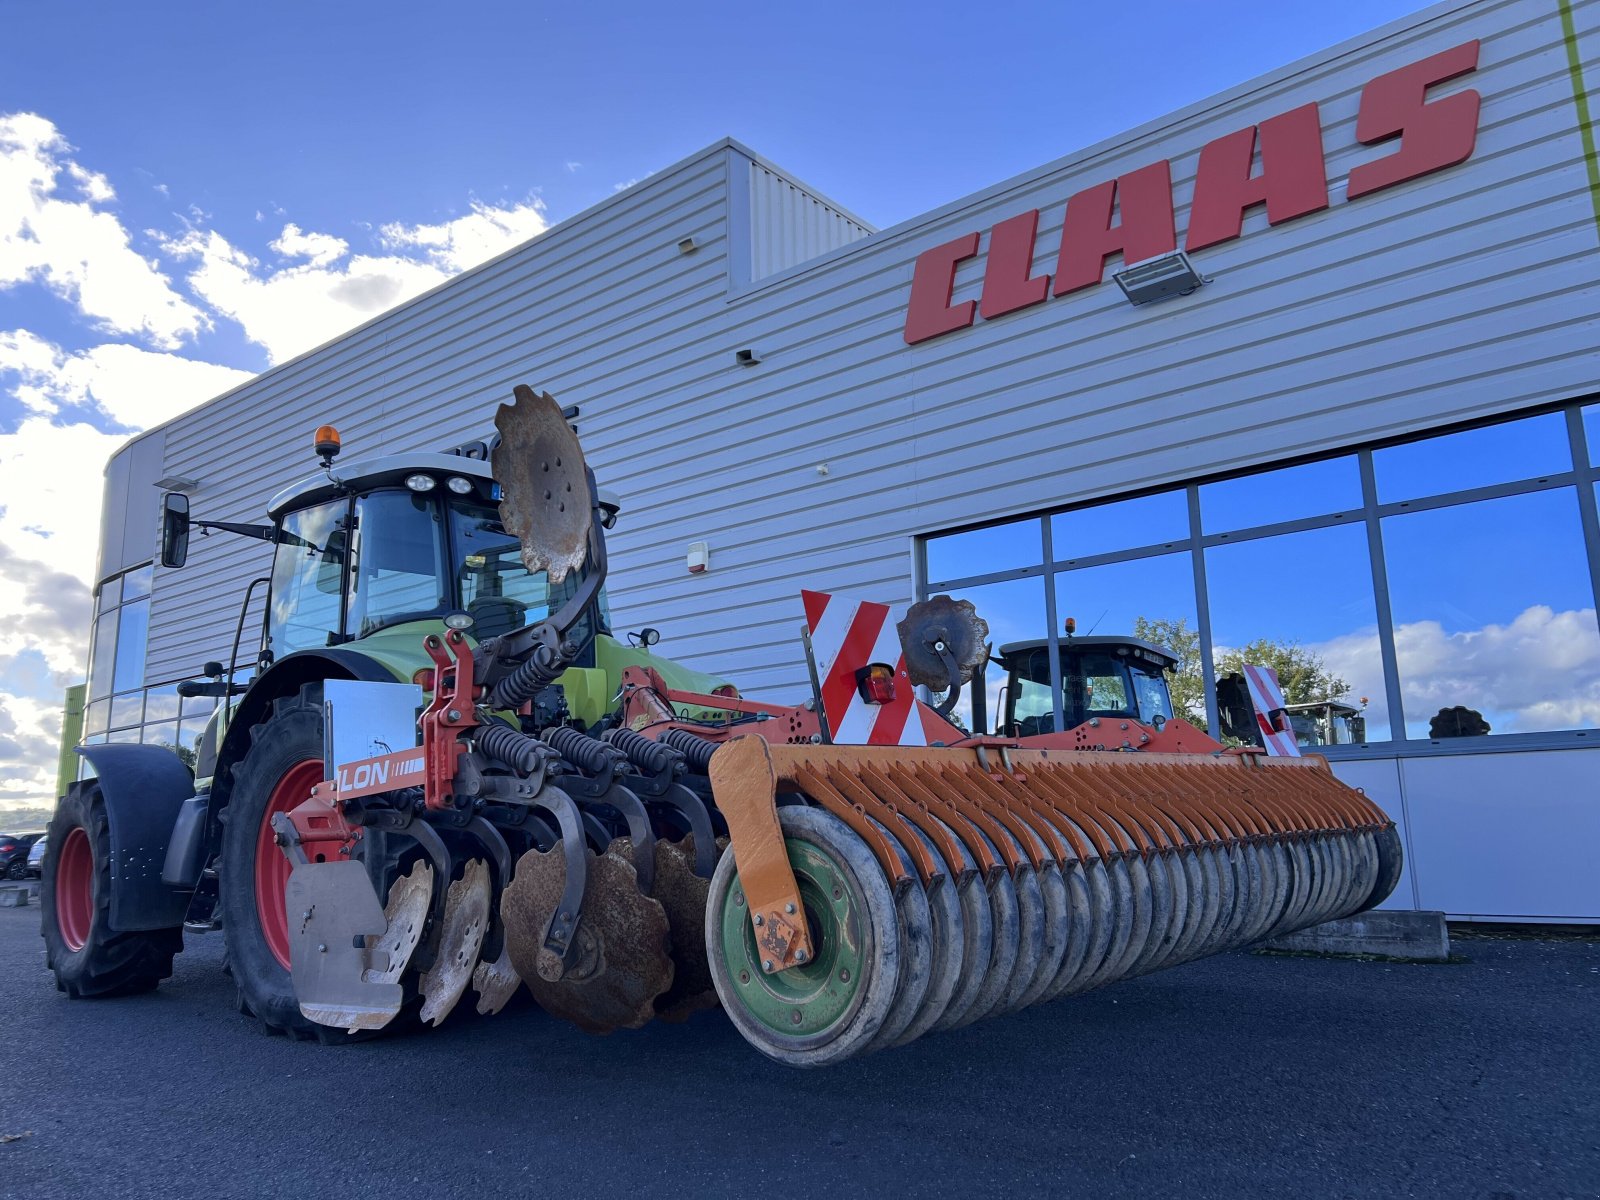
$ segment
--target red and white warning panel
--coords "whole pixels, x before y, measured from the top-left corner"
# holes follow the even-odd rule
[[[903,745],[950,744],[966,735],[916,698],[907,673],[891,606],[803,589],[810,652],[820,686],[823,712],[834,744]],[[879,663],[892,669],[891,687],[885,688],[868,670]]]
[[[1258,731],[1270,756],[1301,757],[1299,747],[1285,711],[1285,701],[1276,672],[1272,668],[1245,664],[1243,668]]]

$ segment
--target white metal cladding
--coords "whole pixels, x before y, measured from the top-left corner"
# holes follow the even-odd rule
[[[436,448],[486,429],[494,406],[523,378],[583,407],[581,435],[601,481],[622,495],[625,515],[613,536],[613,608],[620,627],[660,626],[665,654],[734,679],[751,694],[795,698],[807,685],[798,635],[803,584],[897,604],[912,600],[910,543],[917,533],[1240,467],[1575,395],[1595,386],[1596,242],[1555,0],[1445,5],[1033,173],[844,247],[729,297],[729,183],[745,153],[725,144],[664,172],[515,252],[173,423],[165,472],[203,478],[196,514],[246,520],[310,458],[309,431],[324,420],[340,424],[349,449]],[[1334,196],[1329,210],[1269,229],[1260,214],[1247,218],[1244,237],[1194,256],[1211,283],[1190,298],[1133,310],[1110,283],[908,348],[900,337],[914,257],[922,250],[1035,206],[1042,210],[1036,270],[1050,271],[1067,195],[1160,158],[1171,158],[1181,230],[1204,142],[1312,100],[1320,102]],[[1475,37],[1484,40],[1478,71],[1435,92],[1473,87],[1484,96],[1477,150],[1467,163],[1346,204],[1341,186],[1350,165],[1391,151],[1356,147],[1353,128],[1359,90],[1370,78]],[[233,538],[198,541],[187,570],[157,578],[149,679],[183,675],[227,644],[243,584],[266,560]],[[685,546],[710,541],[712,570],[688,576]],[[976,298],[981,261],[959,274],[955,299]],[[1592,45],[1600,3],[1578,4],[1578,22]],[[760,366],[736,366],[735,349],[757,347]],[[689,233],[702,248],[685,256],[675,246]]]
[[[750,267],[749,281],[758,281],[866,237],[874,231],[872,227],[822,199],[767,164],[737,156],[734,162],[734,172],[747,175],[749,203]],[[731,186],[740,186],[736,173]]]

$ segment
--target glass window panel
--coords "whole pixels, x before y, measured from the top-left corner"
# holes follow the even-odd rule
[[[109,711],[110,703],[107,699],[90,703],[85,709],[84,734],[94,734],[102,732],[108,727]]]
[[[1590,465],[1600,467],[1600,404],[1591,404],[1582,410],[1583,421]]]
[[[441,512],[435,497],[408,491],[377,492],[358,499],[355,550],[351,560],[348,630],[354,636],[364,636],[388,624],[441,612],[446,606],[447,573],[443,564],[443,534]]]
[[[1388,741],[1390,733],[1365,525],[1352,523],[1209,548],[1205,551],[1216,677],[1238,672],[1243,662],[1275,668],[1292,715],[1298,707],[1333,701],[1353,711],[1364,722],[1364,741]]]
[[[1204,729],[1206,725],[1202,666],[1191,554],[1177,553],[1056,573],[1057,617],[1075,617],[1079,639],[1095,636],[1133,636],[1153,643],[1176,654],[1180,662],[1168,679],[1174,713]]]
[[[178,723],[174,721],[164,722],[146,725],[143,730],[142,740],[145,744],[164,745],[175,750],[179,748],[178,733]]]
[[[152,587],[153,565],[146,565],[126,573],[123,578],[123,601],[149,596]]]
[[[96,621],[91,658],[88,693],[90,697],[98,699],[106,696],[112,691],[112,682],[116,656],[116,634],[118,617],[116,609],[102,614]]]
[[[179,715],[180,703],[175,684],[148,689],[146,693],[145,722],[151,722],[169,720],[175,720]]]
[[[187,717],[179,723],[178,742],[180,751],[187,751],[191,754],[198,754],[200,744],[209,719],[208,717]]]
[[[332,646],[339,643],[348,502],[339,500],[317,505],[285,517],[282,526],[285,537],[276,549],[271,580],[271,602],[268,617],[268,642],[278,658],[296,650]]]
[[[1208,534],[1261,526],[1334,513],[1349,513],[1363,509],[1358,458],[1352,455],[1257,473],[1203,485],[1199,488],[1203,531]]]
[[[961,589],[950,593],[954,598],[970,600],[980,617],[988,623],[990,640],[997,658],[1004,644],[1046,636],[1046,620],[1043,579],[1039,576]],[[992,730],[996,719],[1000,690],[1006,681],[1005,672],[991,663],[987,667],[984,681],[986,701],[986,728]],[[972,730],[971,689],[968,685],[954,711],[954,718],[965,728]]]
[[[1520,733],[1600,726],[1600,640],[1574,488],[1564,488],[1385,518],[1383,530],[1407,736],[1422,738],[1497,733]]]
[[[117,691],[140,687],[143,683],[148,625],[149,600],[125,603],[118,613],[119,620],[113,683],[113,689]]]
[[[927,539],[926,546],[928,581],[935,586],[943,581],[970,577],[1041,565],[1043,560],[1042,524],[1037,518],[991,526],[963,533]]]
[[[1057,514],[1051,517],[1052,546],[1055,559],[1062,562],[1139,547],[1188,540],[1189,532],[1187,492],[1180,490],[1114,502]]]
[[[110,727],[114,729],[141,724],[143,719],[143,693],[133,692],[115,697],[110,701]]]
[[[120,576],[102,584],[99,595],[99,612],[104,613],[115,607],[121,603],[123,580]]]
[[[192,717],[206,718],[214,710],[217,704],[217,698],[206,696],[186,697],[182,699],[182,716],[186,719]],[[243,683],[242,673],[237,682]]]
[[[1532,418],[1487,426],[1373,451],[1373,460],[1379,502],[1386,503],[1571,471],[1572,459],[1563,413],[1551,413]]]
[[[137,727],[120,730],[114,730],[108,734],[106,740],[110,743],[139,743],[141,730]]]

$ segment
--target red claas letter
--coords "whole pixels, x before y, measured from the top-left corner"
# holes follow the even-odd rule
[[[912,344],[973,324],[975,303],[969,300],[954,306],[950,304],[957,264],[978,254],[979,234],[974,232],[923,252],[916,260],[904,333],[905,343]]]
[[[1478,64],[1479,40],[1473,40],[1372,80],[1362,91],[1355,136],[1365,146],[1399,136],[1400,142],[1396,153],[1351,169],[1346,196],[1352,199],[1466,160],[1473,153],[1481,101],[1478,91],[1466,90],[1432,103],[1426,103],[1426,88],[1474,70]]]
[[[1058,296],[1102,281],[1106,258],[1120,250],[1126,265],[1174,251],[1176,243],[1169,162],[1164,160],[1072,195],[1068,202],[1057,264],[1054,294]],[[1114,201],[1120,209],[1120,224],[1112,225]]]
[[[979,311],[986,320],[1044,301],[1049,293],[1050,278],[1048,274],[1036,277],[1032,275],[1038,217],[1036,208],[998,223],[991,231]]]
[[[1207,144],[1201,151],[1185,248],[1192,251],[1234,238],[1240,235],[1244,211],[1256,204],[1266,203],[1269,223],[1274,225],[1327,207],[1328,196],[1318,108],[1314,102]],[[1252,177],[1251,166],[1259,133],[1261,173]]]

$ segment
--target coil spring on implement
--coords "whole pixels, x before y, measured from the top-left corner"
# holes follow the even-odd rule
[[[679,757],[670,745],[646,737],[634,730],[621,728],[610,731],[606,736],[607,741],[625,754],[632,763],[649,773],[660,774],[668,771]]]
[[[663,733],[659,741],[683,754],[692,770],[702,774],[708,771],[712,756],[718,747],[718,743],[712,742],[688,730],[672,729]]]
[[[477,746],[488,757],[524,775],[532,774],[540,768],[541,758],[547,747],[539,740],[503,724],[491,723],[481,727],[476,736]]]
[[[620,751],[595,738],[570,727],[562,727],[546,732],[545,739],[560,755],[581,770],[595,774],[600,774],[613,767],[623,757]]]

